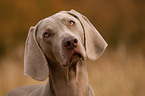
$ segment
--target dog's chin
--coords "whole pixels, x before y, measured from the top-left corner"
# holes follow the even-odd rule
[[[80,53],[77,53],[73,52],[75,53],[71,55],[70,58],[67,59],[65,65],[64,63],[63,67],[68,67],[72,65],[73,64],[77,64],[79,60],[80,61],[85,59],[84,58]]]

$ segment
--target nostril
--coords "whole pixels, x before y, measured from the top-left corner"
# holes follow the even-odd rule
[[[63,46],[67,49],[72,49],[77,47],[78,43],[78,39],[75,38],[71,36],[67,36],[69,37],[64,38],[62,42]]]
[[[77,47],[78,43],[78,41],[79,40],[75,39],[73,41],[73,46],[76,47]]]
[[[78,41],[77,39],[74,39],[74,40],[75,45]]]
[[[66,47],[71,45],[71,43],[72,42],[69,41],[65,42],[64,46],[66,46]]]

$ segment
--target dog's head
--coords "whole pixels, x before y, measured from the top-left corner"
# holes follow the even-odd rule
[[[28,36],[26,42],[25,46],[24,67],[25,74],[37,80],[45,80],[48,75],[48,65],[55,66],[55,64],[58,64],[63,67],[68,67],[75,63],[79,62],[77,61],[83,60],[87,57],[92,60],[95,60],[100,57],[100,56],[104,51],[107,45],[105,41],[99,33],[86,17],[79,13],[73,10],[69,11],[62,11],[50,17],[46,18],[42,20],[35,26],[30,28]]]

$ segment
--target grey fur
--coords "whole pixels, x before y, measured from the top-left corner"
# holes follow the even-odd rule
[[[44,85],[37,85],[25,86],[17,88],[9,93],[7,96],[95,96],[93,91],[89,83],[88,79],[88,75],[85,61],[87,56],[90,60],[95,60],[100,57],[100,56],[104,51],[107,46],[107,44],[105,41],[96,29],[85,16],[73,10],[69,11],[62,11],[50,17],[46,18],[42,20],[35,26],[30,28],[27,38],[25,46],[24,65],[24,74],[29,76],[37,80],[44,80],[47,78],[49,78],[48,82]]]

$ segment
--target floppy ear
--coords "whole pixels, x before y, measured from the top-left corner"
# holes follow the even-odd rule
[[[41,81],[46,79],[48,76],[48,66],[47,61],[37,42],[36,39],[36,27],[31,27],[28,34],[25,44],[24,62],[24,74],[29,76],[36,80],[37,80]]]
[[[77,19],[79,19],[80,22],[82,26],[83,30],[85,33],[84,33],[86,41],[85,41],[87,57],[92,60],[97,60],[101,55],[103,53],[107,46],[107,44],[103,38],[97,30],[86,17],[74,10],[70,10],[72,11],[68,11],[72,14],[75,15]]]

